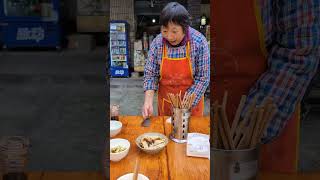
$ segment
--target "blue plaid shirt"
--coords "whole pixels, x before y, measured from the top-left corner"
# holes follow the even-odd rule
[[[197,105],[201,98],[204,94],[209,84],[210,80],[210,55],[207,40],[201,33],[190,27],[189,26],[188,32],[189,32],[191,52],[191,58],[192,66],[194,81],[193,85],[186,91],[189,93],[196,93],[196,99],[193,103],[193,106]],[[160,67],[162,59],[163,47],[163,38],[160,33],[153,41],[150,46],[150,49],[148,53],[148,57],[145,64],[144,73],[144,91],[149,90],[158,90],[158,86],[160,73]],[[169,58],[180,58],[186,56],[186,44],[178,47],[171,47],[167,48],[167,54]]]
[[[261,18],[263,24],[265,43],[268,53],[268,68],[266,72],[262,74],[256,83],[251,89],[249,93],[245,108],[242,115],[247,111],[248,105],[252,100],[256,95],[258,104],[265,102],[267,96],[272,97],[277,107],[276,112],[272,115],[272,119],[267,129],[261,142],[265,143],[270,142],[273,138],[277,137],[293,114],[297,105],[301,100],[310,82],[317,70],[320,53],[320,6],[319,0],[310,0],[306,1],[296,0],[279,0],[275,1],[267,0],[257,0],[260,6]]]

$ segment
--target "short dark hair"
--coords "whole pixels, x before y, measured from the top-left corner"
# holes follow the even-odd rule
[[[167,4],[162,11],[160,17],[160,25],[165,26],[167,26],[169,22],[172,22],[179,25],[183,27],[184,32],[186,32],[186,30],[190,24],[190,16],[189,12],[185,9],[185,7],[180,4],[176,2],[171,2]]]

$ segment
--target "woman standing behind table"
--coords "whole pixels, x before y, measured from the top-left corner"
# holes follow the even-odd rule
[[[171,115],[171,104],[167,97],[168,93],[178,94],[181,91],[182,96],[186,91],[189,95],[193,93],[197,96],[192,104],[192,116],[202,116],[204,109],[204,94],[209,84],[210,78],[210,57],[208,45],[206,38],[198,31],[190,27],[190,16],[188,12],[183,6],[175,2],[173,2],[166,5],[162,11],[160,17],[161,33],[155,38],[151,44],[144,70],[144,85],[145,97],[144,104],[142,108],[142,114],[144,118],[151,116],[153,113],[153,101],[154,93],[158,90],[158,113],[160,116]]]

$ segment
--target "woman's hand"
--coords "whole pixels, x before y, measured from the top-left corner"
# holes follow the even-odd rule
[[[142,108],[142,115],[144,119],[152,115],[153,113],[153,102],[154,90],[147,90],[145,93],[145,97],[144,104]]]

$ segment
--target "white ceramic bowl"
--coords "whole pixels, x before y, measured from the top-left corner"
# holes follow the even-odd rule
[[[115,162],[119,161],[125,157],[126,157],[129,151],[130,147],[130,142],[128,140],[119,138],[115,138],[117,139],[111,139],[110,142],[110,160]],[[111,149],[119,145],[120,145],[126,148],[127,149],[123,151],[118,153],[111,153]]]
[[[130,173],[126,174],[118,178],[117,180],[133,180],[133,173]],[[142,174],[138,174],[138,180],[148,180],[150,179]]]
[[[120,133],[120,132],[122,128],[122,123],[120,121],[116,121],[112,120],[110,122],[110,137],[113,137]]]
[[[136,144],[140,150],[141,150],[146,153],[151,154],[156,154],[163,150],[165,148],[169,141],[167,137],[163,134],[159,133],[151,132],[149,133],[145,133],[136,138]],[[148,149],[142,148],[139,144],[141,141],[143,137],[145,137],[146,136],[158,136],[164,139],[165,139],[165,143],[160,147],[156,149]]]

